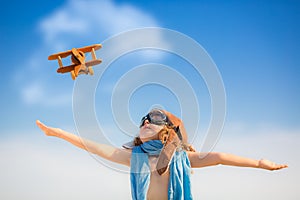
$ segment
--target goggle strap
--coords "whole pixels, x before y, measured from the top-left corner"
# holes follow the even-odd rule
[[[179,126],[177,126],[175,131],[177,134],[178,138],[182,141],[183,137],[182,136]]]
[[[177,135],[180,140],[182,141],[183,139],[179,126],[175,127],[172,122],[168,119],[168,118],[167,116],[167,121],[168,123],[167,124],[171,127],[173,128]]]

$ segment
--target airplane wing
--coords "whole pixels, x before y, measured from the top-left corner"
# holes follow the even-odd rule
[[[85,63],[86,67],[88,67],[100,64],[102,61],[103,60],[98,59],[96,60],[92,60]]]
[[[63,73],[72,72],[70,71],[74,70],[75,66],[78,66],[75,64],[74,64],[67,66],[58,68],[57,71],[57,73]]]
[[[80,48],[77,48],[78,51],[82,51],[84,53],[91,52],[94,47],[94,50],[97,50],[101,48],[103,46],[100,44],[94,44],[96,45],[92,45]]]
[[[82,51],[84,53],[91,52],[94,47],[94,50],[97,50],[101,48],[103,46],[100,44],[94,44],[96,45],[92,45],[79,48],[75,48],[79,51]],[[64,58],[72,54],[72,50],[68,50],[68,51],[56,53],[57,54],[53,54],[48,57],[48,60],[54,60],[58,59],[59,55],[62,58]]]
[[[67,51],[58,53],[50,55],[48,58],[48,60],[54,60],[58,59],[59,55],[61,58],[64,58],[72,54],[72,51],[70,50]]]

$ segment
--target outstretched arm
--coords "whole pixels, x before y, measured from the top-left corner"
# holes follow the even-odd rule
[[[224,165],[237,166],[242,167],[246,167],[259,168],[269,170],[277,170],[288,167],[287,165],[281,164],[277,164],[268,160],[263,159],[259,160],[252,159],[225,153],[221,153],[213,152],[209,153],[189,152],[188,155],[189,155],[189,159],[193,168],[197,168],[209,166],[220,165],[218,164]]]
[[[36,123],[41,130],[48,136],[52,136],[57,137],[63,139],[80,148],[88,151],[101,157],[111,161],[114,162],[128,166],[130,166],[131,151],[115,148],[115,147],[104,144],[100,144],[90,140],[86,139],[65,131],[61,129],[49,127],[37,120]]]

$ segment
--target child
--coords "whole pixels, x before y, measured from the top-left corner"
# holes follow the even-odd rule
[[[276,170],[286,168],[288,165],[280,165],[264,159],[258,160],[251,159],[229,154],[213,152],[205,153],[196,152],[191,145],[187,145],[187,135],[185,131],[183,123],[174,115],[164,110],[154,109],[142,118],[140,128],[139,134],[134,141],[124,145],[125,149],[117,148],[108,145],[96,143],[92,141],[80,137],[57,128],[47,127],[39,121],[36,122],[40,129],[48,136],[54,136],[65,140],[80,148],[81,148],[108,160],[130,167],[131,192],[132,198],[140,200],[149,199],[159,200],[160,199],[192,199],[190,187],[190,169],[216,165],[220,164],[225,165],[259,168],[269,170]]]

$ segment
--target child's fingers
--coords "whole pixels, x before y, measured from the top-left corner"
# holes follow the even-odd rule
[[[44,131],[48,130],[47,129],[47,126],[46,126],[41,122],[38,120],[36,120],[36,123],[39,128]]]
[[[42,128],[43,124],[38,120],[36,120],[36,123],[38,127]]]
[[[287,168],[288,166],[289,165],[282,164],[280,165],[276,165],[274,169],[275,170],[284,169],[282,168]]]

